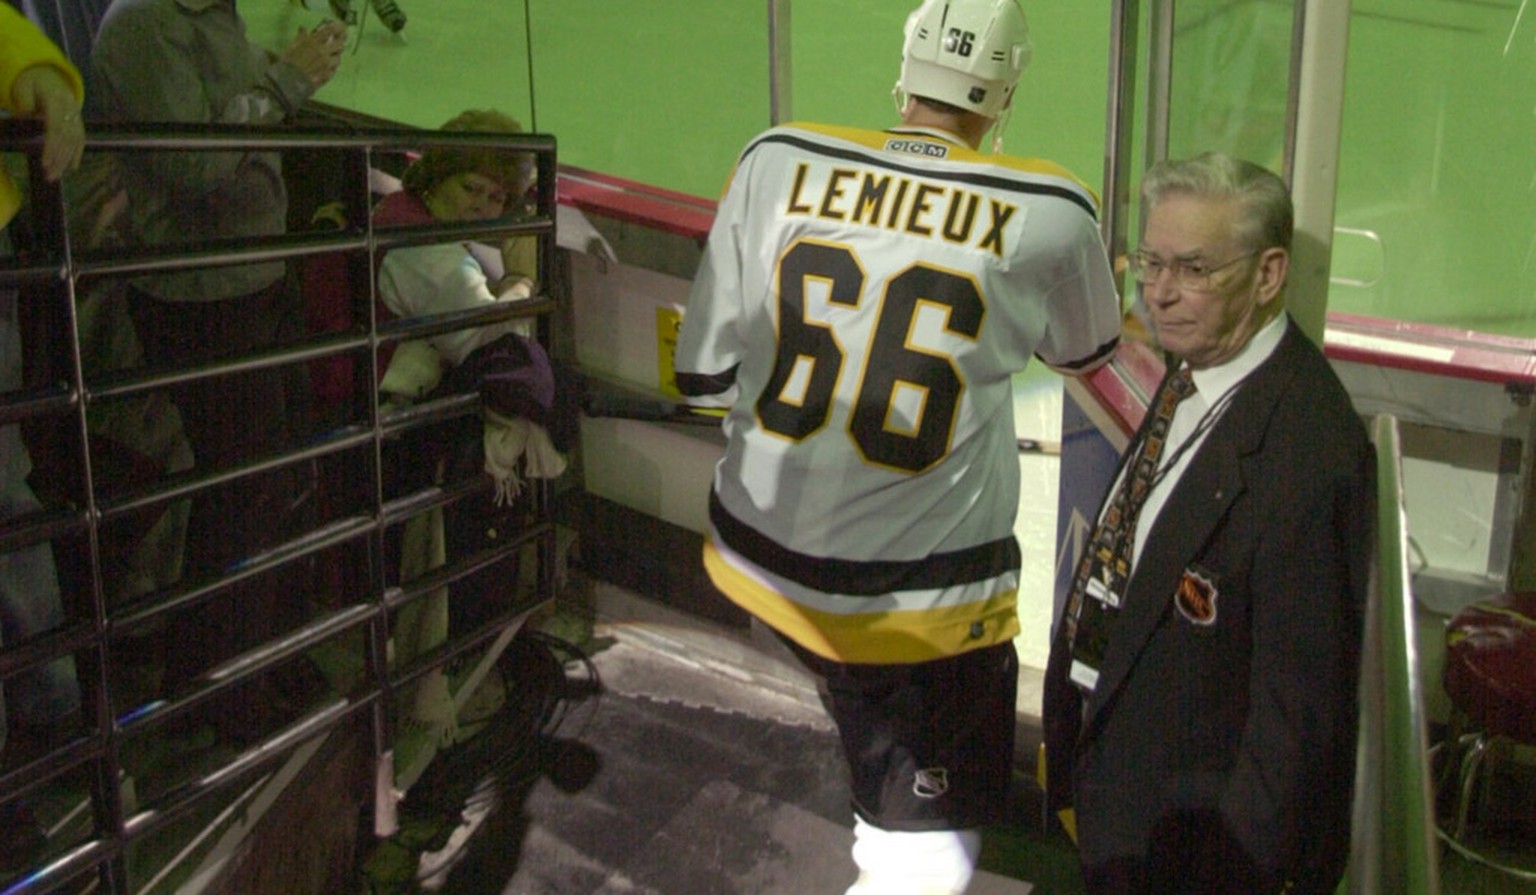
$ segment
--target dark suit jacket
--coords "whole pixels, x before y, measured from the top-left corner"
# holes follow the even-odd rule
[[[1347,859],[1356,735],[1358,666],[1374,514],[1374,454],[1361,421],[1320,350],[1290,322],[1276,352],[1244,382],[1169,496],[1144,545],[1104,658],[1097,687],[1086,702],[1067,677],[1070,655],[1057,630],[1044,687],[1049,800],[1054,808],[1075,806],[1084,876],[1107,891],[1277,892],[1289,881],[1297,892],[1331,893]],[[1202,587],[1214,590],[1214,618],[1201,625],[1178,606],[1180,585]]]

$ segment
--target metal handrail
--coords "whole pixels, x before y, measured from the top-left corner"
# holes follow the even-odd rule
[[[1367,607],[1360,684],[1360,727],[1354,801],[1354,833],[1348,891],[1362,895],[1437,895],[1440,891],[1439,852],[1435,839],[1435,817],[1428,748],[1428,729],[1415,637],[1400,440],[1396,418],[1385,414],[1375,417],[1372,433],[1377,455],[1377,540]]]

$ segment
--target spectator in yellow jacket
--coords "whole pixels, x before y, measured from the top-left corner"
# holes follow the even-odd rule
[[[85,138],[79,114],[83,90],[79,72],[37,27],[8,4],[0,3],[0,105],[15,115],[42,117],[46,128],[41,164],[44,176],[54,181],[79,164]],[[78,711],[80,696],[72,658],[65,657],[8,677],[0,694],[0,756],[13,767],[33,758],[50,741],[49,730],[66,727],[69,716]],[[57,627],[65,621],[51,545],[42,543],[0,554],[0,626],[8,638],[25,639]],[[17,425],[0,426],[0,520],[34,511],[41,506],[26,480],[32,465]],[[0,804],[0,871],[28,862],[38,854],[46,839],[26,796]],[[21,342],[15,289],[0,289],[0,394],[22,386]],[[21,205],[21,195],[4,166],[0,164],[0,256],[10,251],[4,229]]]
[[[79,166],[85,136],[79,112],[84,92],[80,74],[63,53],[39,28],[8,4],[0,4],[0,103],[15,116],[41,117],[45,124],[45,141],[41,160],[44,174],[49,181],[57,181],[65,172]],[[8,173],[0,168],[0,226],[8,223],[20,206],[20,194]]]

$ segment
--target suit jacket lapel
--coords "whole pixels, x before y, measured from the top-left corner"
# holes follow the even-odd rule
[[[1141,552],[1127,589],[1126,600],[1105,655],[1098,682],[1087,703],[1084,732],[1090,730],[1096,714],[1120,686],[1167,611],[1171,611],[1172,597],[1184,570],[1223,519],[1234,500],[1247,488],[1241,460],[1261,446],[1280,391],[1293,375],[1296,340],[1304,337],[1290,321],[1276,351],[1249,376],[1189,463],[1163,508]]]

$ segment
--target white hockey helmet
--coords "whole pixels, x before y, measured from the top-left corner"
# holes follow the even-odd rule
[[[895,89],[899,93],[930,98],[995,119],[1004,108],[1032,54],[1028,25],[1018,0],[926,0],[907,17],[901,73]]]

